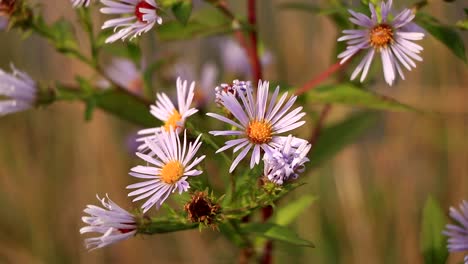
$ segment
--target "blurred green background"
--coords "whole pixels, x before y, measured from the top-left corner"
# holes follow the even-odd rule
[[[423,115],[412,113],[382,113],[376,125],[357,141],[319,169],[311,170],[302,178],[307,184],[291,194],[283,204],[308,192],[319,198],[292,226],[301,236],[314,242],[317,248],[297,248],[283,244],[275,243],[276,263],[420,263],[424,260],[419,249],[422,208],[429,194],[437,198],[445,210],[468,197],[468,76],[466,66],[429,35],[422,43],[424,60],[413,72],[406,74],[407,80],[390,87],[384,84],[381,75],[371,89],[420,108],[438,111],[442,115]],[[112,199],[125,208],[134,208],[126,194],[125,186],[135,181],[126,173],[137,162],[126,148],[127,135],[139,128],[97,110],[91,123],[83,120],[84,105],[77,103],[58,103],[50,107],[3,117],[0,122],[0,263],[185,263],[236,263],[237,249],[215,231],[188,231],[172,234],[136,238],[99,250],[87,252],[83,245],[83,238],[78,231],[83,225],[80,219],[86,204],[96,204],[95,194],[109,194]],[[274,54],[275,62],[266,70],[266,79],[281,80],[292,85],[301,85],[337,61],[331,56],[338,32],[327,18],[303,12],[280,11],[277,4],[290,2],[323,3],[327,1],[263,0],[259,2],[260,35],[268,49]],[[11,62],[40,81],[60,80],[71,83],[76,74],[93,74],[86,66],[56,53],[46,42],[34,36],[23,40],[16,32],[0,33],[0,67],[5,70]],[[188,42],[158,43],[153,48],[175,52],[181,50],[197,65],[210,51],[205,39],[198,39]],[[463,16],[463,1],[449,4],[442,1],[432,1],[427,11],[450,25]],[[45,14],[50,22],[62,16],[76,22],[76,17],[68,0],[42,0]],[[341,120],[356,109],[345,107],[333,107],[329,122]],[[461,262],[462,254],[451,254],[448,263]],[[244,8],[240,1],[231,1],[231,5],[241,13]],[[307,127],[301,130],[304,136],[314,127],[310,117]],[[307,110],[314,111],[322,108],[308,105]],[[395,1],[399,7],[410,1]]]

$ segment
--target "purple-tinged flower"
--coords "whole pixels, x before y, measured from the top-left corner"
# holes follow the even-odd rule
[[[103,208],[93,205],[88,205],[84,212],[90,215],[82,217],[82,221],[88,225],[80,229],[80,234],[89,233],[100,233],[101,236],[85,239],[86,248],[92,250],[110,245],[134,236],[137,232],[137,225],[134,216],[114,203],[106,194],[107,199],[97,197],[102,204]]]
[[[118,85],[134,94],[142,94],[144,86],[143,78],[142,77],[142,73],[131,60],[118,58],[120,59],[113,59],[109,64],[104,70],[108,78],[109,78]]]
[[[260,81],[259,80],[256,98],[254,98],[253,93],[239,93],[240,101],[232,93],[223,93],[221,99],[222,105],[239,121],[232,120],[218,114],[212,113],[206,114],[236,128],[232,130],[216,131],[210,131],[210,134],[217,136],[239,136],[239,138],[227,141],[224,146],[217,151],[218,153],[233,147],[233,153],[243,149],[233,162],[230,168],[230,173],[234,170],[241,160],[245,158],[250,150],[253,149],[249,168],[253,168],[255,164],[259,164],[262,149],[266,153],[270,153],[277,147],[284,143],[287,137],[279,136],[279,134],[293,130],[303,125],[306,121],[299,121],[305,114],[300,107],[288,112],[298,97],[292,96],[285,104],[287,93],[283,94],[277,103],[279,92],[279,87],[276,88],[268,105],[269,89],[269,83]],[[296,139],[293,145],[296,145],[297,141]]]
[[[169,98],[165,93],[158,93],[157,96],[156,105],[151,105],[150,113],[158,119],[164,122],[164,126],[160,127],[145,129],[139,131],[138,134],[143,136],[137,139],[137,141],[142,143],[138,151],[144,151],[148,149],[146,142],[148,140],[154,140],[161,131],[168,131],[175,130],[178,134],[185,128],[185,119],[198,112],[198,110],[194,108],[190,108],[194,97],[195,82],[192,82],[189,88],[187,81],[182,81],[179,77],[176,84],[177,88],[177,93],[178,108],[177,110]]]
[[[222,106],[222,99],[223,93],[229,93],[233,95],[237,98],[240,99],[239,94],[244,94],[245,96],[247,92],[253,93],[252,92],[252,86],[250,81],[244,81],[234,80],[232,84],[233,85],[223,83],[215,88],[215,100],[216,104],[220,107]]]
[[[160,24],[162,23],[162,19],[157,13],[158,6],[154,0],[101,0],[101,3],[105,5],[105,7],[101,8],[99,12],[106,14],[117,14],[119,15],[126,14],[127,16],[106,21],[102,27],[102,29],[113,28],[116,33],[106,39],[106,43],[111,43],[120,39],[124,40],[128,38],[132,39],[151,30],[156,23]]]
[[[341,59],[341,65],[347,61],[362,50],[368,50],[364,57],[352,74],[351,79],[352,81],[362,72],[360,80],[362,83],[366,77],[375,54],[380,53],[383,66],[383,70],[385,79],[388,84],[392,85],[396,78],[396,71],[404,81],[405,79],[401,65],[410,71],[417,66],[414,61],[422,61],[422,59],[418,54],[424,49],[413,42],[424,38],[424,33],[415,30],[412,21],[416,17],[411,9],[405,9],[392,18],[389,16],[393,13],[392,6],[392,0],[386,2],[382,1],[381,8],[381,18],[379,19],[376,9],[373,4],[369,3],[371,14],[370,18],[363,14],[349,10],[352,16],[349,21],[366,29],[346,30],[343,31],[344,35],[337,40],[340,41],[346,41],[348,46],[346,50],[337,56]]]
[[[284,144],[275,149],[270,153],[266,153],[263,158],[264,164],[264,175],[272,182],[279,185],[283,185],[284,182],[297,179],[300,173],[304,172],[305,168],[304,164],[310,160],[306,157],[311,148],[311,144],[304,140],[297,148],[292,146],[293,137],[290,135]]]
[[[453,207],[450,208],[450,215],[458,224],[447,224],[444,232],[443,233],[448,236],[448,247],[449,251],[453,252],[460,251],[468,251],[468,201],[463,201],[460,205],[459,210]],[[464,260],[465,264],[468,264],[468,254]]]
[[[74,8],[83,7],[88,7],[91,1],[92,0],[71,0],[71,2]]]
[[[145,179],[145,181],[127,186],[127,189],[137,189],[129,194],[129,196],[138,196],[132,201],[136,201],[148,198],[141,208],[145,212],[155,205],[158,209],[171,193],[176,191],[180,194],[187,191],[190,187],[187,181],[188,177],[197,176],[203,172],[194,168],[206,157],[204,156],[194,158],[202,143],[200,142],[201,134],[194,142],[190,142],[187,150],[187,137],[185,131],[182,143],[178,135],[173,129],[168,132],[164,131],[156,135],[155,140],[146,140],[146,144],[154,155],[146,155],[141,153],[137,153],[138,157],[151,164],[151,166],[137,166],[131,169],[130,175],[139,178]]]
[[[35,82],[25,73],[18,70],[12,65],[12,73],[7,73],[1,70],[0,71],[0,96],[7,97],[7,100],[0,100],[0,116],[12,113],[26,110],[30,108],[34,105],[36,99],[37,87]]]

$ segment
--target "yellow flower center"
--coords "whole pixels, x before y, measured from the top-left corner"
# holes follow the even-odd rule
[[[167,184],[173,184],[177,182],[183,175],[184,171],[184,168],[182,164],[178,161],[171,161],[164,165],[164,166],[161,170],[160,174],[161,178],[162,181]]]
[[[376,48],[381,48],[386,46],[390,43],[393,42],[393,37],[394,33],[392,27],[386,24],[382,24],[375,26],[370,32],[370,38],[369,40],[371,45]]]
[[[176,129],[177,127],[177,122],[181,120],[182,118],[180,114],[177,110],[176,111],[175,109],[173,113],[165,123],[164,125],[164,129],[168,132],[172,130],[170,129]]]
[[[271,124],[267,122],[262,120],[263,121],[251,121],[248,126],[246,130],[247,136],[250,141],[255,144],[264,144],[270,142],[272,138],[272,128]]]

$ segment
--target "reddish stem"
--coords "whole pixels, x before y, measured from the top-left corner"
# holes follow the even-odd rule
[[[339,61],[331,66],[326,70],[320,74],[316,77],[305,84],[294,93],[297,95],[301,95],[307,92],[308,91],[313,89],[332,75],[344,67],[349,63],[347,62],[341,64]]]
[[[264,248],[263,254],[260,261],[261,264],[269,264],[273,263],[273,242],[270,240],[268,240],[265,245]],[[265,223],[273,214],[273,209],[270,205],[266,207],[262,208],[262,219]]]
[[[258,50],[258,40],[257,23],[256,4],[256,0],[248,0],[247,6],[248,10],[248,21],[252,28],[249,34],[251,43],[251,51],[250,58],[251,62],[254,81],[257,82],[262,79],[262,66],[260,62]]]
[[[325,105],[320,114],[319,121],[318,119],[317,124],[314,129],[310,139],[309,140],[310,144],[314,145],[317,141],[321,133],[321,130],[330,111],[331,111],[332,107],[330,104],[326,104],[328,105]]]

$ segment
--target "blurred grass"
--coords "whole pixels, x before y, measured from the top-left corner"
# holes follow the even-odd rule
[[[436,117],[407,113],[385,113],[375,128],[320,169],[308,172],[306,184],[291,195],[283,204],[305,193],[317,194],[318,199],[308,211],[297,220],[293,227],[305,238],[314,241],[317,249],[297,248],[282,244],[276,244],[277,263],[422,263],[422,256],[419,250],[419,235],[422,210],[425,200],[430,194],[440,200],[445,208],[468,198],[468,108],[466,103],[468,78],[466,67],[433,38],[427,37],[422,43],[425,48],[424,59],[413,72],[407,74],[407,80],[392,87],[386,87],[381,79],[371,88],[411,105],[439,111],[444,114]],[[0,246],[0,263],[133,263],[137,262],[164,263],[233,263],[237,251],[215,232],[207,230],[201,233],[197,231],[132,239],[105,249],[88,253],[83,246],[83,238],[78,231],[82,225],[80,218],[86,204],[97,202],[94,195],[108,193],[113,200],[127,208],[134,207],[126,197],[124,187],[133,180],[126,173],[135,162],[125,148],[126,135],[136,128],[98,111],[90,123],[83,121],[83,105],[61,103],[51,107],[5,117],[0,122]],[[288,11],[280,12],[275,6],[288,0],[261,1],[260,18],[260,29],[267,46],[277,55],[275,67],[267,71],[267,78],[283,80],[292,85],[300,85],[325,69],[335,61],[330,57],[337,33],[326,18]],[[33,37],[23,41],[14,33],[0,33],[0,64],[4,69],[11,61],[40,80],[53,80],[72,81],[75,73],[90,74],[89,69],[53,52],[43,41]],[[431,2],[430,12],[447,22],[454,22],[454,17],[462,17],[461,3],[447,4],[440,2]],[[50,20],[63,16],[74,20],[68,1],[43,1]],[[189,56],[195,57],[210,52],[204,49],[203,41],[194,41]],[[348,108],[334,107],[330,120],[340,120],[353,110]],[[452,254],[449,263],[455,263],[461,257]],[[308,117],[309,124],[302,131],[305,135],[312,126]],[[176,47],[182,49],[189,47],[178,42]]]

